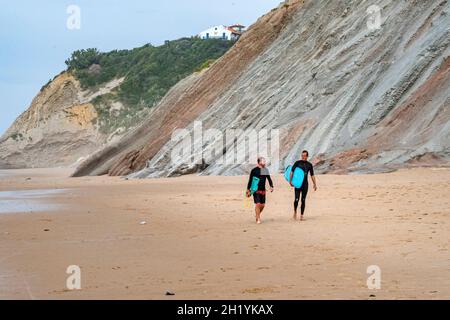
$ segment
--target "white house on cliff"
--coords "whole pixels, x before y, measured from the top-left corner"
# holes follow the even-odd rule
[[[213,27],[201,32],[198,36],[202,39],[214,39],[233,40],[237,40],[242,34],[245,30],[245,26],[239,24],[235,24],[237,25],[227,26],[221,25]]]

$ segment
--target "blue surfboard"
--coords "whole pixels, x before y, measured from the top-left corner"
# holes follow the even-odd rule
[[[258,189],[260,180],[258,177],[253,177],[251,186],[250,191],[252,196]]]
[[[304,171],[300,168],[296,168],[293,175],[292,182],[295,188],[301,188],[305,177]],[[287,182],[291,181],[290,180],[290,174],[292,170],[292,165],[291,165],[287,167],[285,171],[284,176]]]

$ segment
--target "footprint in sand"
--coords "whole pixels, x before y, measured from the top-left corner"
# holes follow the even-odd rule
[[[273,287],[258,287],[254,288],[249,288],[242,290],[242,293],[246,294],[251,294],[268,293],[274,293],[275,291]]]

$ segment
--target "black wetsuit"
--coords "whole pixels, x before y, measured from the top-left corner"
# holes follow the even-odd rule
[[[253,177],[255,177],[259,178],[258,190],[253,194],[255,204],[265,204],[266,200],[266,179],[269,183],[270,187],[274,188],[273,187],[273,183],[268,170],[267,168],[262,168],[256,167],[251,171],[247,187],[247,190],[250,190],[251,188]]]
[[[313,166],[310,162],[302,160],[296,161],[292,168],[292,172],[294,172],[296,168],[299,168],[303,170],[305,174],[305,177],[301,188],[295,188],[295,194],[294,207],[295,211],[297,211],[300,195],[301,193],[301,215],[304,215],[306,203],[306,199],[309,185],[308,184],[308,173],[312,176],[314,176],[314,170]]]

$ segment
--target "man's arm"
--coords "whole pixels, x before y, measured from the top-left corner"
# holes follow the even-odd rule
[[[247,185],[246,196],[249,197],[251,196],[251,190],[250,192],[252,182],[254,175],[254,170],[252,170],[250,174],[248,183]]]
[[[250,174],[247,186],[247,190],[250,190],[251,188],[252,181],[254,176],[254,170],[252,170]]]
[[[267,177],[271,190],[272,193],[274,188],[273,182],[270,175],[267,176]]]
[[[315,192],[317,189],[316,176],[315,178],[314,169],[312,165],[311,166],[311,178],[313,182],[313,187]]]
[[[317,189],[316,177],[315,176],[311,176],[312,182],[313,180],[313,186],[315,192]]]
[[[298,166],[298,161],[296,161],[292,167],[291,169],[289,182],[292,187],[293,187],[292,181],[295,170]]]

